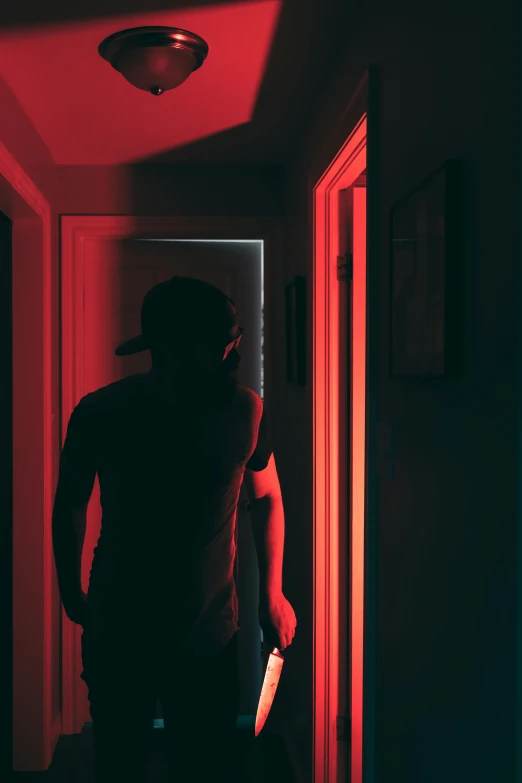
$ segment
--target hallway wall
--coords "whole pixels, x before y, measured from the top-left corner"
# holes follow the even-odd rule
[[[379,326],[377,418],[392,425],[395,438],[395,474],[393,482],[381,482],[379,489],[378,564],[376,777],[377,783],[407,783],[473,780],[506,782],[514,780],[516,461],[516,369],[515,354],[516,266],[519,261],[518,228],[519,166],[519,73],[513,62],[516,49],[514,7],[503,0],[494,9],[460,1],[427,7],[412,3],[358,5],[351,29],[346,30],[346,53],[328,92],[311,108],[312,117],[288,180],[288,228],[287,263],[277,283],[279,319],[284,315],[284,286],[296,273],[311,276],[312,222],[310,190],[351,129],[342,121],[342,113],[369,64],[378,68],[380,84],[378,131],[378,308],[370,316]],[[389,214],[392,204],[450,157],[462,160],[464,183],[461,207],[463,288],[459,308],[463,324],[459,377],[428,381],[397,381],[388,377],[389,260]],[[312,473],[311,390],[286,386],[283,354],[276,369],[277,387],[274,428],[288,521],[285,585],[299,620],[295,644],[288,652],[284,686],[292,729],[304,768],[311,771],[312,707]]]
[[[274,216],[282,213],[284,197],[284,169],[280,166],[247,165],[191,164],[164,165],[144,163],[136,166],[57,166],[50,174],[44,186],[58,214],[112,214],[145,215]]]
[[[50,152],[41,138],[16,97],[4,79],[0,78],[0,105],[2,109],[0,113],[0,141],[17,161],[39,189],[43,192],[43,184],[46,179],[46,169],[54,165]]]

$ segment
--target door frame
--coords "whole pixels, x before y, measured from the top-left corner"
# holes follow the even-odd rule
[[[0,769],[0,777],[5,778],[12,772],[13,742],[12,696],[13,634],[12,600],[13,588],[13,559],[12,546],[13,514],[12,491],[13,465],[12,408],[13,404],[12,381],[13,367],[12,344],[12,221],[4,213],[0,211],[0,316],[3,322],[1,328],[2,373],[0,403],[2,454],[0,461],[2,487],[0,493],[1,502],[0,517],[1,554],[0,571],[1,582],[0,595],[0,624],[1,632],[0,647],[2,651],[0,655],[3,664],[0,674],[0,723],[2,727]]]
[[[368,783],[373,780],[375,657],[375,538],[376,534],[375,481],[373,437],[376,413],[376,357],[375,306],[377,286],[376,269],[376,142],[376,74],[373,66],[367,72],[348,104],[326,146],[319,155],[312,184],[313,236],[312,280],[313,412],[313,644],[313,783],[336,783],[346,780]],[[343,582],[353,579],[349,566],[354,552],[348,552],[347,541],[354,545],[350,501],[344,488],[350,486],[350,472],[340,474],[339,446],[340,405],[351,407],[349,389],[344,388],[339,373],[339,305],[337,267],[339,245],[341,200],[338,193],[355,181],[364,150],[367,178],[366,211],[366,358],[364,528],[356,539],[364,572],[358,576],[357,598],[350,592],[350,607]],[[354,675],[361,678],[359,726],[354,726],[348,700],[349,684]],[[353,670],[347,640],[358,645],[358,673]],[[359,614],[359,627],[356,640],[350,638],[349,630],[354,628],[353,610]],[[338,514],[344,503],[347,510],[345,524]]]
[[[64,440],[69,418],[73,409],[83,394],[83,282],[84,246],[86,242],[107,239],[172,239],[263,240],[265,351],[265,371],[264,382],[265,398],[270,399],[272,384],[271,359],[274,355],[273,342],[276,331],[272,327],[272,282],[282,242],[281,222],[276,218],[258,217],[203,217],[187,216],[165,217],[88,215],[63,215],[61,219],[61,362],[62,372],[61,445]],[[78,696],[81,668],[81,628],[70,621],[62,611],[62,734],[80,733],[83,725]]]
[[[53,267],[52,242],[52,215],[49,203],[7,148],[0,141],[0,209],[12,221],[13,435],[13,539],[12,630],[13,656],[12,765],[15,772],[47,770],[60,733],[60,712],[53,714],[53,671],[52,622],[53,572],[52,531],[53,479],[53,405],[52,380],[54,357],[52,342],[52,293]]]

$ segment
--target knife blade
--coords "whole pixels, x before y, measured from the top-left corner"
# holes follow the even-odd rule
[[[256,716],[255,729],[255,736],[258,736],[265,724],[273,702],[279,681],[284,661],[284,658],[278,648],[274,648],[269,656],[266,669]]]

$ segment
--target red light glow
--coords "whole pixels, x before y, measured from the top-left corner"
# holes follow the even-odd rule
[[[354,268],[352,302],[352,334],[357,338],[352,340],[352,366],[351,370],[352,384],[351,425],[352,440],[351,457],[351,589],[351,700],[352,736],[351,783],[362,783],[362,730],[363,708],[363,617],[364,595],[365,463],[366,377],[366,187],[355,187],[353,193],[353,262]]]
[[[281,0],[270,0],[263,2],[246,2],[114,17],[81,22],[0,31],[0,75],[14,93],[57,164],[92,165],[113,165],[142,160],[248,122],[252,116],[282,5]],[[149,25],[178,26],[200,35],[209,45],[209,54],[203,66],[178,88],[158,98],[133,87],[98,54],[98,45],[107,36],[122,29]]]
[[[366,188],[353,187],[353,205],[350,216],[344,209],[342,196],[366,169],[366,119],[365,115],[316,186],[314,192],[314,292],[313,296],[314,458],[314,780],[335,781],[350,776],[351,783],[362,783],[363,653],[364,508],[366,341]],[[348,221],[352,224],[353,283],[347,298],[337,277],[337,258],[346,251],[342,237]],[[350,759],[345,758],[345,745],[336,737],[336,718],[349,713],[351,718]],[[345,431],[350,433],[350,505],[346,510],[346,460],[347,444]],[[350,351],[349,388],[345,389],[342,355]],[[351,302],[351,323],[345,322],[343,301]],[[350,427],[346,427],[344,411],[350,399]],[[346,682],[346,657],[350,662],[350,683]],[[346,557],[346,538],[350,541],[350,559]],[[345,343],[347,330],[351,346]]]

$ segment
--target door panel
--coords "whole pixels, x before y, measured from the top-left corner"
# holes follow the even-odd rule
[[[114,357],[114,350],[121,341],[141,333],[140,312],[143,296],[154,285],[175,275],[185,275],[206,280],[226,292],[237,305],[240,323],[245,330],[241,350],[243,360],[237,377],[240,383],[260,392],[261,372],[261,245],[252,243],[144,241],[137,240],[99,240],[86,243],[84,256],[83,371],[83,394],[131,374],[148,371],[151,365],[149,352],[126,357]],[[261,678],[260,635],[257,621],[258,581],[257,561],[247,511],[240,508],[238,515],[238,594],[240,610],[239,664],[242,696],[240,714],[253,714],[256,708]],[[82,587],[87,590],[93,552],[100,531],[101,515],[97,480],[87,515],[87,527],[82,564]],[[86,687],[79,684],[84,719],[89,720]]]

